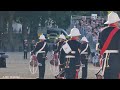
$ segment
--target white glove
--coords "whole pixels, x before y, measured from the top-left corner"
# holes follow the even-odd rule
[[[38,63],[38,66],[42,66],[42,64],[40,63]]]

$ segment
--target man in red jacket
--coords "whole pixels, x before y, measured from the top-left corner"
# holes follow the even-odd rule
[[[101,65],[102,67],[102,75],[104,78],[105,79],[117,79],[119,78],[120,70],[120,38],[119,40],[120,35],[120,31],[118,26],[120,25],[118,23],[120,20],[117,14],[118,13],[112,12],[108,15],[108,19],[106,23],[105,21],[105,24],[108,24],[108,28],[107,26],[99,35],[99,41],[98,39],[99,44],[100,54],[102,58],[101,60],[103,61]]]

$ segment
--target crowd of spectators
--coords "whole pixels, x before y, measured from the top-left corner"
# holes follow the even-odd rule
[[[105,27],[104,22],[106,21],[105,18],[99,18],[101,17],[94,19],[96,18],[86,18],[86,16],[82,16],[82,18],[78,20],[73,21],[74,24],[73,25],[77,27],[80,31],[81,35],[81,39],[83,36],[86,36],[87,40],[88,39],[90,47],[92,53],[96,54],[97,53],[96,50],[96,44],[98,41],[99,33],[100,33],[102,28]]]

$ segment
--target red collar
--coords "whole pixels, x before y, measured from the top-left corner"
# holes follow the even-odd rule
[[[110,27],[117,27],[117,26],[113,24],[109,24]]]
[[[76,37],[72,37],[71,40],[76,40]]]

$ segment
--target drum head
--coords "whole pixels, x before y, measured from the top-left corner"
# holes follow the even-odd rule
[[[32,74],[35,74],[37,72],[38,66],[38,62],[35,58],[34,59],[32,55],[30,58],[29,67],[29,69]]]
[[[35,67],[39,66],[38,65],[38,62],[34,60],[33,59],[30,63],[30,66]]]

